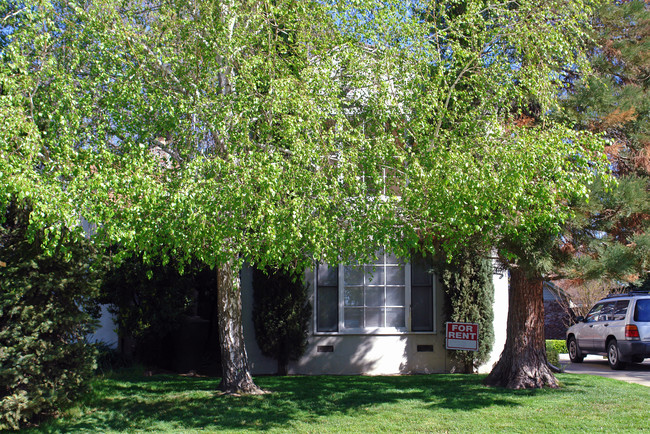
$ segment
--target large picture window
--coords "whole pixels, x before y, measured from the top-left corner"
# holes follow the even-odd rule
[[[324,333],[393,333],[416,332],[434,332],[435,319],[434,314],[434,284],[435,280],[430,272],[430,265],[421,258],[413,258],[410,263],[404,263],[393,255],[381,253],[373,264],[329,266],[325,263],[318,266],[315,278],[316,297],[316,331]]]

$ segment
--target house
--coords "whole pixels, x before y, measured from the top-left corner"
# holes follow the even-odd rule
[[[445,319],[443,315],[444,293],[440,282],[423,260],[414,260],[410,263],[403,263],[391,254],[382,254],[375,263],[362,266],[328,266],[323,264],[305,273],[310,301],[313,307],[312,321],[309,326],[308,346],[303,356],[288,366],[288,373],[305,375],[322,374],[366,374],[375,375],[449,372],[451,368],[445,348]],[[262,355],[255,339],[252,318],[252,271],[246,267],[242,272],[242,300],[245,341],[252,374],[274,374],[277,370],[277,362]],[[495,274],[495,343],[492,355],[481,371],[489,371],[500,355],[505,343],[508,279],[503,274]]]
[[[570,324],[572,324],[575,316],[572,310],[572,303],[567,293],[559,286],[551,282],[545,281],[543,285],[543,293],[545,320],[544,327],[546,339],[555,339],[564,340],[566,337],[566,331]]]
[[[445,346],[445,319],[443,315],[444,294],[441,282],[422,258],[404,263],[391,254],[381,254],[373,264],[350,266],[345,265],[331,266],[323,264],[305,272],[309,298],[314,311],[309,325],[308,346],[300,360],[289,362],[288,373],[304,375],[328,374],[333,375],[363,374],[374,375],[431,373],[451,372],[452,367]],[[241,273],[242,313],[245,339],[250,368],[254,375],[273,374],[277,373],[277,362],[263,355],[256,342],[252,316],[253,306],[252,268],[246,265]],[[505,274],[494,274],[495,298],[495,343],[490,360],[478,371],[488,372],[499,357],[505,343],[508,295],[508,280]],[[117,338],[108,336],[109,342],[116,342]]]

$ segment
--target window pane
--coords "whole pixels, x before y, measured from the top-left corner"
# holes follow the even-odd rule
[[[640,322],[650,322],[650,299],[640,299],[636,301],[636,305],[634,315],[634,320]]]
[[[421,258],[416,258],[416,263],[413,272],[411,282],[406,282],[406,267],[394,254],[381,254],[374,264],[359,265],[355,264],[344,266],[343,310],[342,326],[348,329],[360,329],[365,328],[372,329],[386,327],[405,329],[407,325],[407,297],[407,288],[412,287],[412,297],[414,307],[413,330],[418,331],[432,331],[434,327],[433,320],[433,277],[430,264]]]
[[[384,327],[384,309],[380,308],[365,308],[365,327]]]
[[[338,331],[338,287],[320,287],[319,285],[317,292],[317,330],[321,332],[327,332]]]
[[[326,264],[319,264],[317,272],[317,282],[318,286],[338,286],[338,267],[331,267]]]
[[[419,255],[413,255],[411,265],[411,277],[412,285],[424,286],[428,285],[432,285],[432,275],[429,271],[432,269],[431,264]]]
[[[391,252],[386,254],[386,264],[403,264],[403,260],[402,262],[396,255]]]
[[[386,306],[405,306],[405,287],[386,287]]]
[[[377,251],[377,258],[373,263],[373,264],[382,265],[384,264],[385,255],[383,252],[379,251],[378,253]]]
[[[607,302],[603,307],[598,318],[598,321],[607,321],[612,319],[612,316],[614,308],[615,303],[613,302]]]
[[[365,306],[384,306],[385,304],[384,291],[384,287],[370,287],[366,289],[366,295]]]
[[[346,285],[363,285],[364,281],[364,268],[360,266],[344,266],[344,279]]]
[[[604,303],[599,303],[591,309],[587,316],[586,321],[591,322],[596,321],[600,312],[604,305]]]
[[[365,266],[365,285],[385,285],[385,268],[382,266]]]
[[[344,315],[345,316],[344,323],[345,328],[360,328],[364,327],[363,320],[363,308],[344,308]]]
[[[386,327],[405,327],[405,308],[386,308]]]
[[[363,287],[345,287],[344,292],[344,306],[363,306]]]
[[[411,303],[412,307],[411,312],[411,329],[414,331],[433,331],[433,307],[432,286],[413,286],[411,290]]]
[[[627,308],[629,304],[629,300],[623,300],[615,302],[614,310],[612,314],[612,320],[624,320],[627,312]]]
[[[405,268],[402,266],[387,266],[386,269],[386,285],[405,285]]]

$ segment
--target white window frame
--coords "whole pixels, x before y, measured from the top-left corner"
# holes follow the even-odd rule
[[[429,335],[438,333],[437,325],[437,294],[439,286],[437,275],[432,275],[432,312],[431,312],[433,324],[432,330],[426,331],[412,331],[412,301],[411,297],[412,293],[411,265],[410,261],[403,264],[405,276],[405,327],[349,328],[345,328],[344,308],[345,310],[344,297],[345,286],[344,271],[345,265],[341,264],[337,265],[338,271],[338,331],[318,331],[318,314],[316,305],[318,298],[318,277],[317,266],[315,269],[312,285],[314,290],[313,329],[313,335],[399,335],[412,334]],[[359,266],[372,266],[378,264],[359,264]]]

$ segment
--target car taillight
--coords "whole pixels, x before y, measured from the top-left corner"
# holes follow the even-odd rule
[[[626,325],[625,328],[625,337],[630,338],[640,338],[639,331],[636,325]]]

